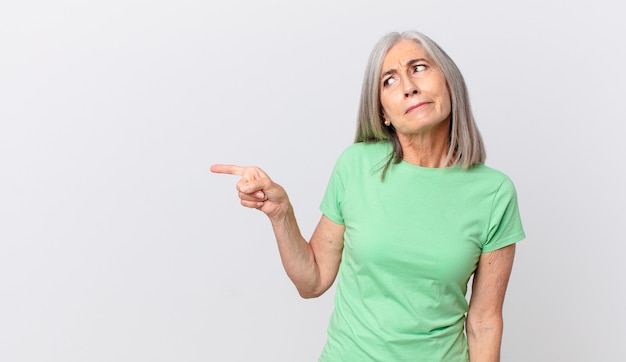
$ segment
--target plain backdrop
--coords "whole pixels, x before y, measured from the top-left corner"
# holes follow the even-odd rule
[[[488,165],[507,173],[515,181],[527,238],[520,243],[506,299],[502,361],[616,361],[624,359],[626,293],[624,289],[626,204],[623,149],[626,119],[621,105],[626,94],[626,47],[622,44],[626,28],[617,2],[512,1],[232,1],[26,1],[0,3],[0,361],[316,361],[324,343],[335,289],[316,299],[302,300],[283,271],[269,223],[261,212],[240,207],[235,189],[236,177],[209,173],[211,163],[259,165],[288,190],[304,235],[309,237],[320,216],[318,207],[337,155],[353,141],[357,105],[365,63],[373,44],[387,32],[414,29],[432,37],[456,62],[467,80],[475,115],[488,149]]]

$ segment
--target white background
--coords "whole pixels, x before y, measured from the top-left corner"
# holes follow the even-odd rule
[[[474,2],[448,1],[227,1],[7,1],[0,4],[0,361],[315,361],[323,346],[334,290],[315,300],[301,300],[282,269],[269,224],[261,212],[240,208],[234,188],[237,178],[209,173],[211,163],[259,164],[290,193],[304,235],[309,236],[320,215],[318,206],[337,155],[352,142],[363,70],[372,45],[387,32],[414,29],[429,35],[450,54],[466,77],[475,114],[488,149],[488,164],[505,172],[516,182],[527,239],[520,243],[505,305],[504,361],[616,361],[624,358],[626,313],[624,227],[626,220],[623,99],[626,94],[624,23],[618,7],[607,1],[580,3],[554,1]]]

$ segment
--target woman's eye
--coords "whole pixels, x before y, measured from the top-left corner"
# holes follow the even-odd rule
[[[414,71],[417,72],[421,72],[425,70],[426,70],[426,65],[422,64],[419,64],[414,66]]]
[[[383,81],[383,85],[386,86],[388,86],[394,83],[395,83],[395,79],[393,77],[389,77],[391,78],[388,78]]]

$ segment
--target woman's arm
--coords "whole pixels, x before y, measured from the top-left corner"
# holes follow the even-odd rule
[[[506,290],[513,263],[515,251],[515,244],[491,252],[483,253],[480,258],[474,277],[469,309],[466,322],[470,358],[470,362],[500,362],[500,351],[503,327],[502,308]]]
[[[270,219],[277,242],[282,263],[287,274],[296,287],[300,295],[305,298],[317,297],[325,292],[333,283],[338,271],[343,245],[343,235],[345,226],[337,224],[326,217],[322,216],[313,234],[310,242],[306,241],[302,235],[298,226],[293,208],[285,191],[281,186],[273,182],[264,171],[257,167],[246,167],[231,165],[212,165],[211,172],[242,176],[237,185],[238,194],[243,206],[257,209],[265,213]]]

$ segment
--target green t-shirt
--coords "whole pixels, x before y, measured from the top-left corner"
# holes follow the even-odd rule
[[[376,143],[356,143],[346,149],[336,163],[320,208],[324,215],[336,223],[345,225],[344,246],[337,282],[334,310],[331,317],[326,345],[319,360],[336,362],[393,361],[468,361],[468,356],[464,325],[468,305],[465,297],[469,279],[475,270],[481,253],[495,250],[524,239],[514,186],[506,175],[481,164],[466,170],[458,166],[444,168],[425,168],[402,162],[391,166],[382,182],[381,177],[382,170],[391,150],[389,142]]]

